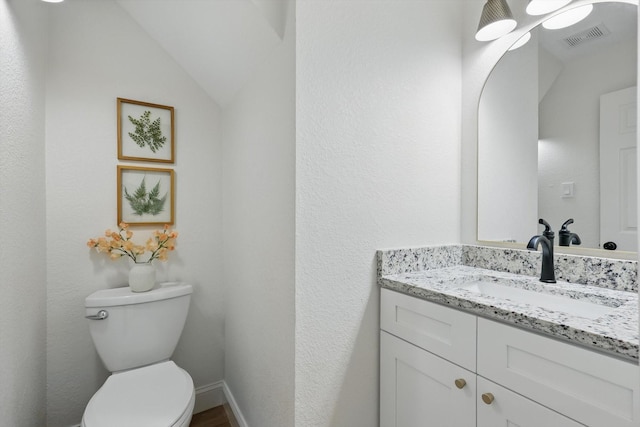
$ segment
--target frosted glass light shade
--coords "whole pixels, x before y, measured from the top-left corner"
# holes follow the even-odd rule
[[[507,50],[512,51],[521,47],[527,43],[530,39],[531,38],[531,34],[532,33],[528,32],[518,39],[518,40]]]
[[[571,26],[585,18],[590,14],[593,9],[593,4],[588,4],[583,6],[578,7],[566,11],[549,19],[542,23],[542,26],[547,29],[559,29]]]
[[[42,0],[43,2],[54,3],[60,3],[64,1],[65,0]]]
[[[488,41],[497,39],[507,34],[515,28],[517,23],[514,19],[506,0],[487,0],[484,6],[475,39],[479,41]]]
[[[526,8],[526,12],[530,15],[541,15],[552,12],[559,9],[563,7],[571,2],[571,0],[530,0]]]

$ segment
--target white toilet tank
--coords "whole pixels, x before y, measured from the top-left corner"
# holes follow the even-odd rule
[[[109,372],[116,372],[147,365],[169,359],[173,353],[182,332],[188,312],[192,290],[192,285],[176,282],[170,282],[157,285],[152,291],[137,293],[131,292],[129,287],[100,290],[85,298],[86,316],[104,317],[103,311],[108,314],[102,320],[89,319],[90,332],[97,351]]]

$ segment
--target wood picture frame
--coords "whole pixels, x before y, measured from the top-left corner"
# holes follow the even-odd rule
[[[173,169],[168,169],[126,166],[118,165],[117,170],[117,224],[124,222],[131,225],[149,225],[166,224],[173,225],[175,221],[175,178]]]
[[[117,98],[117,131],[118,159],[127,160],[167,163],[174,163],[175,146],[174,107],[121,98]]]

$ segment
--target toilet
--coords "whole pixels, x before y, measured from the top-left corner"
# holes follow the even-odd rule
[[[188,312],[192,290],[192,285],[176,282],[158,284],[151,292],[133,293],[129,287],[101,290],[89,295],[85,301],[86,315],[89,323],[90,333],[97,351],[106,368],[112,373],[90,400],[83,413],[82,427],[188,427],[192,416],[195,400],[195,393],[192,377],[170,360],[182,332]]]

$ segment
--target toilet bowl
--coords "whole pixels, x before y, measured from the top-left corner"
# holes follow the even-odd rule
[[[112,373],[87,404],[82,420],[82,427],[188,427],[191,420],[195,401],[195,392],[193,382],[189,374],[169,359],[174,350],[185,323],[192,290],[190,285],[175,282],[158,285],[156,289],[143,293],[133,293],[127,287],[98,291],[85,299],[86,312],[93,341],[104,364]]]
[[[86,407],[82,422],[82,427],[187,427],[191,420],[195,399],[194,385],[190,376],[172,361],[169,361],[124,372],[112,374],[105,383],[93,396]]]

